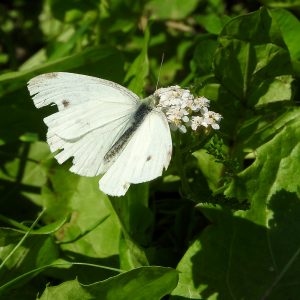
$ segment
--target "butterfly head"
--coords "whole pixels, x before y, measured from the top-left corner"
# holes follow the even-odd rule
[[[142,100],[142,102],[148,106],[151,106],[149,107],[154,108],[158,106],[160,101],[160,97],[155,92],[154,94],[147,97]]]

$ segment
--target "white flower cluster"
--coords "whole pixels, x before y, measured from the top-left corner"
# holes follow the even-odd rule
[[[176,130],[178,129],[183,133],[187,133],[187,127],[189,127],[193,130],[196,131],[201,128],[201,126],[206,128],[210,127],[216,130],[220,129],[219,123],[222,117],[220,114],[208,110],[210,101],[204,97],[200,97],[196,98],[192,95],[190,91],[186,89],[182,89],[178,86],[169,86],[171,87],[157,89],[154,94],[159,100],[157,107],[161,109],[165,114],[172,130]]]

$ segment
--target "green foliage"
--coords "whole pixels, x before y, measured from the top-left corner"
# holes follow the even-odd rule
[[[300,116],[299,103],[300,45],[299,1],[239,1],[211,0],[191,1],[121,0],[105,1],[93,0],[64,1],[52,0],[36,1],[14,0],[0,5],[0,48],[0,299],[7,299],[215,299],[298,299],[300,292],[298,280],[300,273],[300,195],[298,170],[300,166]],[[154,92],[163,54],[164,60],[160,74],[159,86],[180,85],[211,100],[212,109],[223,116],[218,133],[203,131],[198,134],[172,134],[174,150],[170,166],[163,176],[152,182],[132,186],[124,197],[117,198],[105,196],[98,188],[99,178],[84,178],[69,172],[70,162],[60,165],[54,159],[45,140],[46,128],[41,119],[55,111],[53,107],[36,110],[26,88],[27,81],[38,74],[56,71],[66,71],[96,76],[123,84],[143,98]]]
[[[132,299],[136,300],[148,298],[149,299],[160,299],[165,295],[171,292],[177,284],[178,278],[177,272],[171,268],[157,267],[142,267],[113,277],[102,282],[99,282],[88,285],[81,285],[77,280],[67,281],[56,287],[47,287],[40,299],[111,299]]]

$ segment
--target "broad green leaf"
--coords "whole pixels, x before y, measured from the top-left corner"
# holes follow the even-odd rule
[[[227,211],[216,208],[206,208],[201,210],[209,217],[212,224],[193,242],[178,265],[179,277],[179,284],[173,292],[173,299],[178,299],[174,296],[185,297],[189,299],[205,299],[209,300],[222,299],[270,299],[274,300],[287,299],[297,299],[299,292],[299,286],[298,282],[300,266],[299,227],[300,200],[296,194],[282,190],[273,195],[267,204],[264,198],[260,198],[263,203],[258,210],[255,199],[254,207],[247,213],[237,213],[233,215]],[[265,226],[257,224],[253,219],[253,214],[264,214],[263,218]]]
[[[144,249],[139,245],[129,236],[125,234],[122,234],[120,238],[119,248],[119,252],[120,264],[121,268],[125,270],[130,270],[139,267],[144,266],[148,266],[149,264],[146,254]]]
[[[107,204],[108,198],[99,190],[98,183],[98,178],[91,178],[81,177],[70,172],[63,167],[56,166],[49,169],[49,177],[51,184],[43,188],[42,195],[45,207],[47,207],[47,220],[56,220],[67,213],[71,213],[71,219],[57,233],[57,237],[60,242],[63,251],[70,251],[82,255],[98,258],[103,258],[112,256],[118,253],[119,236],[120,232],[119,225],[117,219]]]
[[[292,95],[291,88],[292,79],[290,57],[282,38],[281,33],[274,21],[269,14],[267,10],[263,8],[261,10],[242,16],[237,17],[228,22],[224,27],[220,35],[220,45],[216,53],[214,65],[216,77],[221,83],[239,102],[253,106],[284,100],[290,100]]]
[[[249,147],[260,147],[255,151],[256,159],[252,165],[239,175],[227,192],[228,196],[251,200],[251,210],[246,213],[239,212],[233,215],[225,211],[211,208],[202,210],[215,225],[210,226],[191,246],[179,264],[180,278],[179,284],[174,293],[174,300],[176,295],[193,299],[277,299],[297,297],[298,289],[296,285],[288,289],[283,288],[299,276],[299,239],[295,238],[294,231],[298,228],[299,200],[299,193],[297,179],[294,175],[299,167],[296,162],[299,161],[299,110],[291,109],[274,120],[274,106],[266,114],[254,117],[240,132],[240,136],[246,139]],[[260,64],[254,65],[248,60],[249,66],[242,73],[247,74],[252,67],[254,79],[265,68],[271,70],[278,60],[269,60],[264,62],[264,56],[259,52],[282,57],[278,48],[268,44],[261,50],[259,45],[255,49],[256,57],[260,57]],[[232,86],[226,86],[230,91],[242,99],[247,76],[241,76],[236,73],[228,73],[224,70],[224,80],[231,78]],[[289,94],[291,79],[282,75],[269,82],[269,88],[273,95],[273,99],[284,99],[282,84],[277,85],[277,81],[283,79],[283,84],[287,84]],[[235,45],[227,54],[241,53],[241,58],[246,52],[240,51],[247,48],[241,43],[234,40],[225,42],[222,46]],[[242,23],[244,27],[242,31],[246,39],[247,25]],[[234,33],[235,37],[243,40],[242,36]],[[257,38],[263,39],[260,33],[257,33]],[[246,65],[239,61],[236,66]],[[252,43],[255,37],[248,36]],[[289,212],[290,216],[284,216],[285,212]],[[282,248],[291,250],[285,252]],[[231,33],[229,30],[225,37]],[[229,56],[224,56],[227,61]],[[279,69],[284,70],[283,66]]]
[[[275,20],[282,33],[283,38],[289,50],[294,68],[300,74],[300,50],[299,43],[297,38],[300,34],[300,23],[298,19],[290,12],[286,10],[282,9],[274,9],[269,12]],[[297,2],[300,8],[300,1]]]
[[[227,191],[227,195],[243,199],[256,200],[252,205],[264,205],[264,201],[283,189],[289,192],[298,194],[300,191],[298,187],[298,178],[293,175],[297,173],[300,154],[300,146],[299,141],[300,137],[299,116],[300,112],[299,109],[285,116],[286,124],[279,124],[276,135],[266,143],[256,149],[255,154],[255,160],[253,164],[238,175]],[[262,218],[261,222],[258,214],[254,220],[260,224],[265,225],[264,218],[264,209],[257,207],[256,209],[260,212]],[[257,178],[260,178],[260,184],[257,186]]]
[[[299,109],[295,109],[282,117],[274,127],[270,128],[266,126],[264,134],[268,136],[268,140],[255,151],[256,158],[252,165],[238,175],[226,192],[227,197],[235,197],[239,199],[247,199],[252,203],[249,211],[232,213],[216,208],[202,208],[202,212],[207,216],[214,225],[209,226],[191,246],[179,264],[177,269],[181,272],[179,284],[173,295],[188,296],[197,299],[215,299],[216,295],[223,299],[272,299],[295,298],[299,290],[298,284],[288,285],[292,282],[296,282],[300,274],[300,246],[299,232],[300,194],[297,173],[299,168],[300,154],[300,142]],[[284,288],[289,285],[288,289]]]
[[[243,143],[243,148],[247,150],[253,151],[260,146],[271,140],[273,138],[286,127],[292,126],[294,127],[297,122],[300,113],[298,108],[286,108],[280,107],[280,111],[278,108],[278,118],[274,118],[274,111],[275,108],[266,111],[262,111],[262,114],[248,119],[243,125],[240,129],[238,134],[240,143]]]
[[[44,142],[37,142],[33,143],[27,143],[28,147],[28,154],[23,177],[21,182],[25,184],[30,184],[41,187],[46,181],[45,166],[53,156],[50,152],[48,144]]]
[[[101,282],[94,283],[89,285],[82,285],[76,280],[65,282],[55,287],[47,287],[42,295],[39,299],[43,300],[45,299],[49,300],[54,299],[58,300],[69,299],[79,300],[92,299],[101,299],[105,300],[114,299],[130,299],[134,300],[145,299],[160,299],[171,292],[177,286],[178,274],[174,269],[161,267],[142,267],[116,276]]]
[[[141,244],[146,244],[150,242],[150,238],[145,234],[150,231],[153,220],[153,215],[149,207],[149,184],[138,184],[136,185],[132,185],[127,193],[122,197],[112,197],[111,200],[113,206],[120,220],[120,222],[128,234],[135,240]]]

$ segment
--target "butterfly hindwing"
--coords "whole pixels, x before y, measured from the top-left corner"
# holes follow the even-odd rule
[[[172,143],[170,131],[168,123],[163,113],[155,110],[152,110],[145,118],[113,165],[112,165],[101,179],[99,183],[100,189],[106,193],[111,195],[118,196],[124,195],[132,183],[139,183],[149,181],[161,175],[164,169],[168,167],[171,158],[172,150]]]

